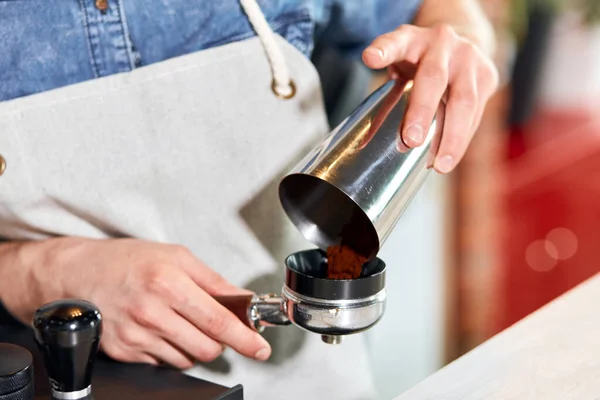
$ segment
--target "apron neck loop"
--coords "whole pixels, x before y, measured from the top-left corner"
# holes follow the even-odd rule
[[[240,0],[240,3],[264,48],[273,74],[272,87],[273,92],[280,98],[287,99],[294,97],[296,90],[295,85],[291,78],[283,53],[275,38],[275,34],[269,25],[256,0]]]

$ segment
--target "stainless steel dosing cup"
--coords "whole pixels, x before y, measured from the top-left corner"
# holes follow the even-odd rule
[[[407,83],[393,80],[387,82],[374,92],[364,101],[280,182],[279,194],[283,209],[305,238],[324,250],[333,245],[343,243],[362,255],[371,259],[375,256],[415,194],[422,185],[431,170],[438,147],[444,118],[444,104],[440,105],[422,145],[412,149],[403,144],[400,134],[412,87],[412,80]]]

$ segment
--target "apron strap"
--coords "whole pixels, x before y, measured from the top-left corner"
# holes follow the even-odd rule
[[[281,49],[275,39],[275,34],[269,25],[256,0],[240,0],[240,3],[264,48],[271,67],[273,76],[272,87],[273,92],[279,97],[285,99],[292,98],[295,94],[296,90],[294,82],[292,80]]]

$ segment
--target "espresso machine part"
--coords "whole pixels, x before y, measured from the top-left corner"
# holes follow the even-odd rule
[[[32,354],[24,348],[13,344],[4,343],[0,343],[0,400],[34,400],[34,371]]]
[[[410,149],[402,141],[399,133],[402,126],[413,82],[392,81],[386,83],[374,92],[296,166],[280,183],[279,194],[282,206],[290,219],[307,239],[325,251],[329,246],[343,243],[368,259],[374,258],[413,197],[422,185],[431,169],[438,147],[444,115],[444,107],[442,103],[421,146]]]
[[[92,399],[92,393],[91,383],[95,357],[98,349],[102,330],[102,318],[98,309],[92,304],[83,300],[65,299],[46,304],[36,311],[33,322],[34,331],[37,344],[44,359],[45,367],[51,383],[53,398],[63,400]]]
[[[343,336],[357,333],[367,330],[378,322],[384,313],[386,300],[385,283],[385,263],[377,257],[365,264],[360,277],[356,279],[334,280],[326,278],[327,266],[326,253],[318,248],[298,252],[288,256],[285,262],[285,281],[281,294],[253,294],[234,296],[218,296],[214,298],[231,311],[250,327],[260,332],[265,328],[292,324],[307,331],[320,334],[324,342],[331,344],[339,344]]]

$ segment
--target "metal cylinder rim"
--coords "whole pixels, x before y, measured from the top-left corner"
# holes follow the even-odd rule
[[[325,179],[312,174],[300,172],[295,172],[287,175],[279,182],[279,194],[280,202],[284,211],[290,220],[304,237],[322,250],[326,251],[328,246],[335,243],[328,243],[309,237],[306,229],[301,229],[302,219],[299,213],[300,208],[291,205],[292,201],[290,197],[285,195],[286,186],[289,186],[291,182],[301,179],[323,186],[339,194],[360,215],[360,219],[363,220],[369,231],[368,238],[365,242],[370,243],[368,251],[361,252],[369,260],[375,259],[381,247],[381,240],[378,231],[367,214],[359,204],[350,195],[340,188]]]
[[[333,300],[317,298],[303,295],[298,293],[291,289],[286,285],[284,285],[282,291],[282,297],[293,302],[319,306],[333,307],[346,309],[347,308],[354,308],[363,307],[367,305],[383,302],[385,302],[387,298],[387,293],[385,287],[377,293],[368,297],[352,299],[347,299]]]

